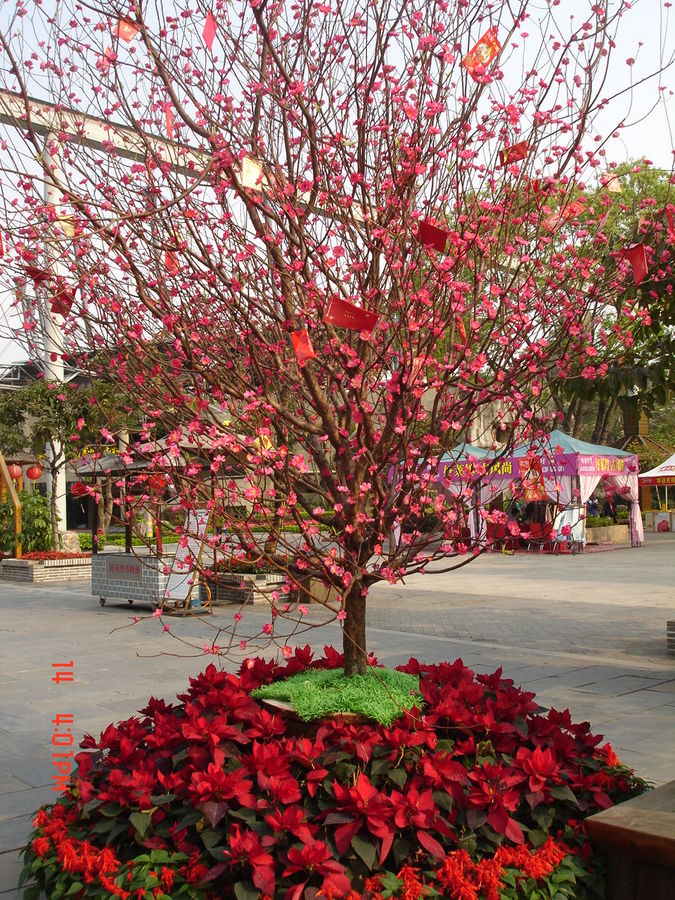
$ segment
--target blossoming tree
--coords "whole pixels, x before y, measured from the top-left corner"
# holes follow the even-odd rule
[[[609,121],[613,98],[602,93],[625,3],[589,7],[584,21],[556,21],[554,5],[534,11],[528,4],[465,2],[451,9],[445,0],[202,3],[60,4],[57,12],[23,0],[3,30],[3,122],[10,124],[3,149],[5,271],[28,286],[22,309],[25,332],[35,340],[38,311],[61,324],[59,353],[81,354],[83,367],[118,380],[145,420],[128,460],[141,456],[170,475],[185,510],[206,507],[241,550],[286,573],[291,584],[313,576],[336,589],[338,604],[326,604],[343,622],[346,673],[363,672],[366,664],[365,608],[369,588],[380,580],[396,581],[440,559],[458,565],[482,547],[465,526],[479,472],[445,475],[441,457],[465,439],[480,439],[477,422],[503,423],[508,440],[534,434],[550,419],[550,388],[571,374],[596,378],[595,347],[608,327],[617,346],[631,338],[603,313],[615,293],[653,268],[652,249],[616,247],[590,197],[611,205],[613,195],[594,173],[607,170],[606,146],[624,111]]]

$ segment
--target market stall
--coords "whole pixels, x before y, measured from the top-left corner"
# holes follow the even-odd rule
[[[637,456],[614,448],[582,441],[555,429],[545,439],[517,446],[507,455],[465,445],[454,449],[439,462],[438,479],[445,489],[455,492],[469,487],[477,493],[480,508],[487,510],[498,495],[508,489],[522,496],[525,502],[551,501],[560,510],[576,509],[578,521],[583,520],[585,505],[601,481],[610,489],[624,497],[629,503],[629,526],[632,546],[638,546],[645,540],[639,503]],[[486,529],[483,516],[477,527]]]
[[[675,531],[675,487],[675,453],[653,469],[639,475],[639,483],[641,488],[653,488],[649,492],[649,508],[645,508],[645,527],[647,531]]]

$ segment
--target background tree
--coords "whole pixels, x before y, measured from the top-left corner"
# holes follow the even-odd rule
[[[620,285],[615,298],[604,310],[600,330],[606,337],[595,340],[597,376],[591,380],[582,376],[566,379],[560,386],[552,385],[552,395],[562,418],[562,429],[599,444],[623,435],[623,413],[628,411],[636,421],[642,411],[648,413],[665,404],[675,385],[675,281],[670,264],[671,250],[675,237],[673,218],[675,211],[672,173],[654,169],[647,159],[619,163],[601,176],[596,193],[591,197],[596,215],[603,224],[601,234],[606,238],[604,254],[607,266],[621,265],[619,255],[625,247],[644,243],[655,263],[638,287],[631,278]],[[641,307],[638,313],[632,301],[637,298]]]
[[[25,386],[0,395],[0,445],[6,453],[25,451],[37,456],[50,473],[52,487],[56,484],[58,472],[69,463],[81,456],[85,449],[91,455],[102,445],[106,447],[101,435],[101,429],[126,430],[133,421],[124,404],[124,396],[120,389],[100,379],[91,384],[74,382],[64,385],[58,385],[41,378]],[[105,534],[112,515],[112,480],[109,476],[101,479],[100,486],[101,526]],[[66,528],[66,522],[59,522],[55,492],[51,490],[49,502],[53,547],[59,547],[59,527]]]
[[[605,150],[594,117],[612,101],[599,95],[625,4],[592,7],[579,25],[528,5],[466,3],[450,12],[444,0],[354,2],[215,4],[209,11],[186,3],[127,6],[60,4],[57,15],[29,3],[36,58],[26,61],[26,17],[10,22],[2,37],[7,86],[17,91],[23,129],[7,141],[5,177],[20,195],[4,216],[12,237],[7,270],[36,285],[36,305],[49,303],[64,314],[64,347],[124,386],[143,419],[142,439],[128,454],[169,472],[185,511],[206,505],[242,548],[285,573],[294,585],[312,574],[338,589],[347,673],[365,671],[365,599],[373,582],[398,579],[481,547],[463,529],[480,472],[453,479],[443,471],[442,455],[461,441],[484,409],[509,426],[510,440],[533,435],[550,422],[547,385],[571,375],[596,379],[596,344],[609,332],[602,315],[631,277],[626,265],[608,267],[603,257],[607,243],[585,186]],[[97,144],[76,139],[86,126],[61,110],[73,106],[111,122]],[[32,93],[59,103],[43,143]],[[44,207],[42,180],[58,195],[58,205]],[[433,530],[421,531],[419,518],[433,510]],[[639,299],[626,297],[624,309],[639,314]],[[291,521],[301,532],[292,542],[283,526]],[[629,337],[611,327],[620,350]],[[30,331],[35,310],[26,308],[25,323]]]

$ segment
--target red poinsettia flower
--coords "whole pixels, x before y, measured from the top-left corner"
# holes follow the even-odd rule
[[[351,885],[345,869],[333,856],[327,845],[320,841],[303,844],[302,848],[291,847],[287,854],[287,864],[282,877],[293,875],[299,872],[306,873],[306,877],[304,882],[289,889],[284,898],[290,900],[299,900],[306,884],[314,875],[322,878],[320,893],[324,892],[326,896],[343,897],[350,892]]]
[[[370,781],[366,775],[360,773],[354,786],[350,787],[342,786],[335,780],[333,787],[337,811],[351,816],[352,820],[336,828],[335,833],[336,846],[340,855],[344,855],[348,850],[351,840],[364,824],[370,833],[381,839],[380,856],[380,864],[386,859],[392,844],[395,832],[392,820],[393,816],[391,802]]]
[[[485,811],[485,817],[474,817],[473,827],[480,827],[481,821],[486,821],[497,833],[504,834],[515,843],[521,844],[525,838],[519,824],[508,814],[516,809],[520,801],[520,793],[513,788],[524,778],[522,774],[501,764],[495,765],[486,764],[482,769],[477,768],[469,772],[468,776],[473,785],[466,796],[467,807],[471,810]]]
[[[518,749],[514,762],[514,766],[522,768],[523,772],[528,776],[528,783],[531,791],[538,792],[542,790],[548,782],[555,784],[559,783],[558,772],[559,768],[556,756],[550,748],[543,749],[537,746],[534,750],[522,746]]]
[[[242,829],[235,823],[228,834],[228,844],[223,853],[228,869],[241,867],[250,872],[254,885],[265,894],[275,896],[275,867],[273,857],[265,851],[257,834],[249,829]]]

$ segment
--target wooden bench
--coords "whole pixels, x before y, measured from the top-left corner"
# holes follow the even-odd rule
[[[675,620],[671,620],[667,622],[666,643],[667,641],[667,655],[675,658]]]
[[[608,852],[608,880],[606,897],[610,900],[673,900],[675,896],[675,780],[662,787],[589,817],[585,823],[590,840]]]

